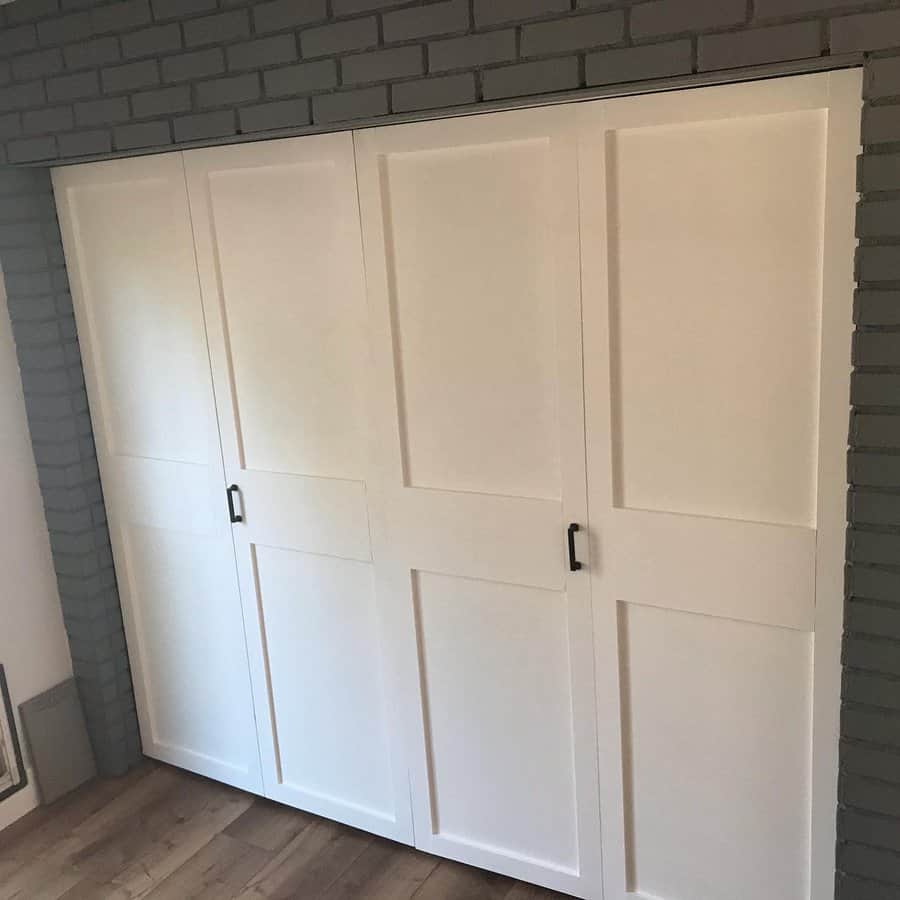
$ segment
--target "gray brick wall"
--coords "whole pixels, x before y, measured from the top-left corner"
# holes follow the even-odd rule
[[[314,125],[640,79],[822,56],[834,51],[871,51],[900,46],[900,6],[893,0],[567,0],[165,0],[17,0],[0,10],[0,162],[39,163]]]
[[[860,163],[859,259],[849,471],[847,602],[837,890],[840,900],[900,899],[900,0],[261,0],[18,0],[0,9],[0,163],[36,164],[288,130],[541,93],[854,52],[866,53],[865,149]],[[0,256],[5,266],[26,398],[69,634],[95,747],[107,771],[121,769],[137,756],[134,712],[74,329],[46,171],[5,170],[0,181]]]
[[[0,251],[34,451],[73,664],[100,770],[112,774],[123,772],[139,755],[137,723],[114,572],[71,300],[48,170],[7,167],[0,169]]]

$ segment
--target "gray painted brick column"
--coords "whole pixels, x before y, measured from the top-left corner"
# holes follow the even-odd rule
[[[120,609],[76,331],[48,169],[0,168],[0,251],[27,412],[64,617],[76,678],[100,772],[112,775],[124,772],[140,757],[139,738]]]

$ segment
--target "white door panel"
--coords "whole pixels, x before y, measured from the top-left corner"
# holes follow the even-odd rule
[[[374,350],[375,417],[381,481],[373,508],[377,584],[396,603],[394,647],[404,666],[404,730],[410,754],[417,847],[582,896],[596,896],[601,886],[590,611],[587,571],[568,573],[564,553],[566,524],[585,520],[575,142],[570,109],[554,109],[372,130],[355,135]]]
[[[853,171],[859,107],[859,73],[843,72],[607,101],[579,106],[579,136],[588,475],[598,678],[605,897],[681,900],[796,900],[831,896],[835,832],[833,808],[838,723],[842,505],[851,302]]]
[[[257,740],[231,534],[224,502],[224,478],[181,155],[168,156],[56,170],[54,181],[78,325],[133,674],[145,753],[255,792],[261,788]]]
[[[370,476],[367,317],[352,138],[342,134],[186,153],[185,158],[227,475],[240,490],[235,502],[242,521],[234,525],[256,701],[261,712],[260,742],[267,796],[402,841],[413,842],[408,783],[402,745],[392,732],[396,674],[385,646],[390,612],[373,576],[367,486]]]

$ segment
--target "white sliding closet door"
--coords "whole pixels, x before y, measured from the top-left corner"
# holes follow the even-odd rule
[[[843,72],[586,104],[579,108],[589,495],[596,625],[606,900],[639,897],[667,900],[798,900],[832,896],[843,550],[842,545],[852,288],[854,166],[859,131],[860,75]]]
[[[226,510],[222,462],[181,154],[60,169],[53,174],[82,352],[127,635],[144,748],[148,755],[252,791],[261,790],[260,768],[231,531]]]
[[[373,320],[375,409],[381,477],[376,555],[379,590],[396,602],[393,650],[405,665],[405,733],[409,751],[418,848],[583,896],[595,896],[600,884],[599,825],[589,575],[567,570],[566,525],[586,522],[581,360],[576,151],[571,109],[557,108],[377,129],[355,134],[370,308]],[[576,534],[576,550],[587,565],[587,547]]]
[[[243,518],[234,528],[248,631],[266,792],[270,797],[388,837],[412,842],[407,768],[392,728],[393,673],[384,655],[386,620],[373,569],[367,503],[369,463],[367,315],[352,136],[346,133],[186,153],[185,158],[228,479],[234,486],[235,513]]]

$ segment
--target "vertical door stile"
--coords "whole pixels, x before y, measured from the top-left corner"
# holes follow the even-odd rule
[[[560,185],[555,197],[553,232],[564,237],[558,268],[558,345],[560,400],[559,409],[563,519],[559,532],[577,524],[574,541],[581,568],[565,567],[565,591],[570,603],[568,639],[572,661],[572,723],[576,753],[576,798],[580,852],[579,867],[585,888],[599,895],[602,878],[601,829],[598,760],[598,731],[591,575],[597,564],[589,522],[584,393],[583,322],[579,206],[578,138],[576,108],[570,107],[558,110],[555,138],[561,147],[556,162]]]
[[[366,328],[366,409],[368,432],[368,459],[366,493],[375,590],[381,612],[379,637],[384,659],[385,675],[388,685],[389,718],[393,741],[396,748],[394,774],[398,805],[403,803],[406,826],[406,842],[416,846],[416,830],[422,826],[421,817],[417,820],[414,788],[416,759],[409,749],[421,745],[420,721],[409,713],[420,708],[420,691],[416,650],[417,640],[414,615],[404,602],[408,592],[408,581],[391,565],[389,528],[385,488],[392,478],[386,467],[392,458],[386,446],[380,420],[386,402],[393,398],[393,391],[386,395],[379,375],[384,369],[379,358],[385,335],[390,336],[390,325],[382,320],[382,309],[373,301],[369,286],[372,279],[379,277],[378,259],[367,252],[368,231],[363,227],[364,188],[360,172],[359,131],[353,131],[353,168],[359,251],[365,292]],[[396,408],[389,421],[398,422]]]
[[[222,395],[222,387],[216,385],[214,359],[215,348],[223,346],[220,334],[214,343],[210,335],[210,323],[203,300],[202,284],[200,276],[200,256],[198,244],[198,230],[194,223],[184,151],[177,153],[183,183],[192,240],[191,245],[204,334],[217,442],[212,451],[217,453],[222,478],[221,489],[225,494],[229,520],[234,524],[234,508],[233,485],[229,486],[227,476],[226,441],[227,437],[223,427],[223,417],[220,411],[224,404],[233,404],[233,396],[230,390]],[[253,660],[258,652],[255,629],[248,628],[248,602],[252,602],[252,598],[248,598],[241,583],[241,573],[238,561],[238,549],[233,528],[228,531],[232,551],[231,562],[241,607],[241,623],[251,696],[251,703],[256,743],[258,782],[255,792],[264,793],[264,771],[262,734],[267,727],[270,713],[268,706],[260,708],[258,696],[253,687]]]
[[[380,172],[384,161],[372,146],[374,132],[354,132],[355,163],[357,175],[370,330],[370,349],[372,365],[370,388],[373,437],[373,485],[378,497],[371,507],[376,589],[385,600],[391,623],[387,637],[388,655],[394,664],[399,714],[395,724],[407,759],[407,781],[415,844],[419,848],[433,829],[432,807],[427,799],[430,795],[430,766],[424,750],[426,743],[425,723],[422,716],[423,694],[419,663],[419,640],[413,594],[414,586],[411,573],[398,563],[394,552],[389,494],[392,486],[403,482],[405,476],[401,441],[402,423],[394,374],[396,347],[390,304],[379,286],[391,283],[392,275],[384,249],[389,239],[386,233],[386,216],[381,207]]]
[[[598,734],[597,739],[600,780],[601,836],[604,897],[619,899],[627,878],[625,812],[621,775],[622,769],[623,723],[620,680],[620,629],[618,609],[607,580],[609,565],[609,528],[603,511],[612,506],[613,488],[612,446],[608,433],[613,414],[609,338],[610,319],[609,286],[614,274],[605,248],[609,247],[607,177],[608,151],[603,103],[596,103],[590,110],[592,128],[586,127],[584,108],[578,110],[578,159],[584,365],[585,431],[590,543],[593,564],[591,576]]]

